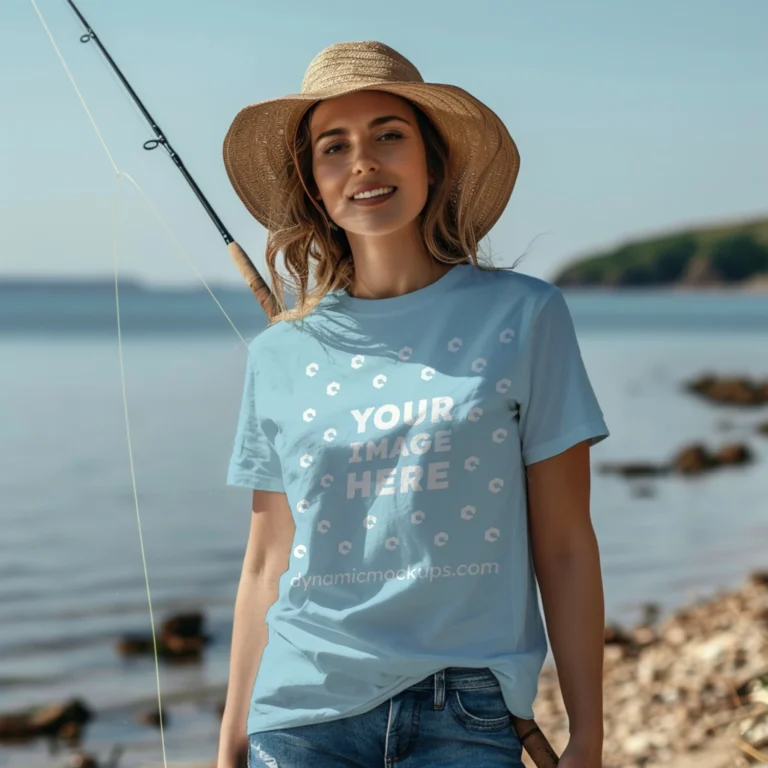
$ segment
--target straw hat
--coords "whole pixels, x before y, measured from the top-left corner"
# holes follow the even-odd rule
[[[520,162],[517,147],[500,118],[487,106],[459,87],[445,84],[425,83],[417,68],[403,56],[385,44],[373,41],[336,43],[320,52],[309,65],[299,93],[246,106],[237,114],[226,135],[223,150],[225,167],[234,189],[253,216],[270,230],[270,211],[281,202],[273,199],[277,180],[283,176],[290,158],[289,149],[304,114],[318,101],[362,90],[378,90],[406,98],[421,108],[444,138],[449,149],[449,172],[447,181],[452,187],[451,199],[455,206],[461,190],[471,199],[477,196],[474,229],[478,241],[490,230],[507,205],[517,177]]]

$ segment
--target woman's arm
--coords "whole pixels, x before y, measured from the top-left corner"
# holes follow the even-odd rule
[[[603,737],[603,718],[602,687],[605,615],[599,551],[590,516],[590,471],[588,442],[582,442],[554,457],[529,465],[527,469],[529,526],[535,571],[541,593],[547,629],[570,726],[569,751],[585,757],[585,764],[600,765]]]
[[[267,611],[277,598],[279,578],[288,568],[295,527],[285,493],[254,491],[250,532],[235,603],[229,681],[220,734],[217,768],[235,768],[248,746],[246,724],[252,691],[268,634],[265,618]]]

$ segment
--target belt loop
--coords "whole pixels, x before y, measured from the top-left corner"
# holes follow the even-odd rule
[[[445,679],[445,671],[444,669],[434,673],[434,710],[440,710],[444,709],[445,701],[445,690],[446,686]]]

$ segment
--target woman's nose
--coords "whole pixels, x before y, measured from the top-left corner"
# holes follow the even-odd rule
[[[353,171],[356,173],[363,173],[375,171],[379,169],[379,163],[373,154],[365,147],[361,147],[356,153],[353,159]]]

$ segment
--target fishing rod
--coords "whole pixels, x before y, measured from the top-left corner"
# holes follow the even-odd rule
[[[84,27],[87,32],[80,37],[80,43],[95,42],[104,57],[158,138],[147,140],[142,147],[148,151],[156,150],[160,145],[164,148],[195,194],[221,235],[235,264],[269,319],[276,315],[278,310],[276,298],[269,286],[264,280],[245,251],[233,238],[185,166],[181,158],[171,145],[165,134],[146,108],[92,28],[72,0],[66,0]]]

